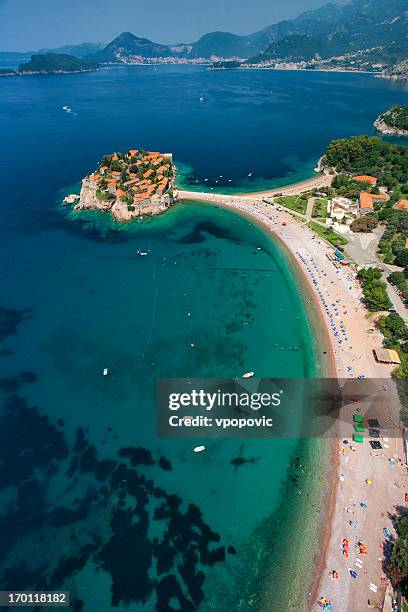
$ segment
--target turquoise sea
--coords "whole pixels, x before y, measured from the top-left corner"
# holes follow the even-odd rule
[[[160,218],[123,227],[95,213],[75,214],[59,204],[105,152],[134,147],[173,152],[183,186],[229,190],[257,189],[308,177],[330,138],[372,132],[372,121],[385,107],[408,99],[404,86],[365,75],[252,71],[211,72],[201,67],[128,67],[84,75],[8,78],[0,80],[0,249],[1,253],[0,346],[0,578],[3,589],[69,590],[73,609],[93,612],[115,608],[131,610],[281,610],[284,590],[296,592],[300,585],[281,578],[294,570],[290,556],[300,544],[298,523],[312,510],[318,516],[315,500],[319,443],[289,440],[207,440],[205,454],[193,454],[194,440],[164,440],[156,437],[155,380],[161,377],[238,376],[249,369],[264,377],[299,377],[320,375],[324,368],[313,325],[291,266],[281,248],[246,219],[225,210],[194,203],[179,205]],[[232,462],[238,456],[248,460],[236,468]],[[137,249],[149,252],[147,257],[137,257]],[[100,375],[104,367],[111,369],[108,378]],[[72,108],[72,115],[62,112],[64,104]]]

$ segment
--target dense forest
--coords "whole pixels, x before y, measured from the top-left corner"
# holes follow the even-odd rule
[[[381,115],[380,118],[383,121],[389,126],[395,128],[399,130],[408,130],[408,105],[396,105]]]
[[[380,184],[392,189],[399,189],[404,192],[408,192],[408,147],[389,143],[378,137],[356,136],[348,139],[341,139],[333,141],[329,144],[327,152],[322,161],[324,166],[333,168],[338,172],[354,174],[368,174],[376,176]]]
[[[67,72],[76,72],[89,71],[97,69],[97,65],[76,57],[64,54],[46,53],[48,54],[32,55],[31,60],[20,65],[17,72],[21,74],[28,73],[44,73]]]

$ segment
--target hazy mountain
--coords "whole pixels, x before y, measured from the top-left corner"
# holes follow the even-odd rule
[[[187,56],[195,58],[200,57],[208,58],[214,55],[222,57],[234,57],[247,58],[265,48],[261,47],[249,40],[249,37],[241,36],[226,32],[213,32],[204,35],[196,42],[191,44],[191,50]]]
[[[361,50],[394,45],[393,52],[394,58],[398,48],[397,58],[402,59],[408,56],[408,0],[355,0],[344,6],[329,3],[315,10],[306,11],[293,20],[285,20],[266,27],[261,30],[246,36],[238,36],[222,32],[209,33],[193,44],[191,53],[195,58],[199,55],[206,57],[213,55],[224,57],[239,56],[243,58],[251,57],[251,50],[256,49],[254,61],[260,60],[259,53],[265,59],[311,59],[318,56],[323,58]],[[382,54],[385,59],[389,54],[385,48]]]
[[[239,36],[224,32],[216,32],[207,34],[192,45],[192,52],[193,56],[209,57],[215,55],[226,57],[238,56],[245,59],[264,51],[272,43],[292,35],[313,34],[320,34],[324,31],[330,32],[330,24],[337,19],[341,13],[341,8],[333,3],[329,3],[318,9],[307,11],[292,20],[286,20],[267,26],[261,30],[245,36]]]
[[[296,18],[292,20],[285,20],[266,27],[259,31],[245,37],[262,51],[272,42],[287,36],[306,33],[314,34],[323,27],[338,18],[341,8],[332,3],[329,3],[315,10],[306,11]]]
[[[105,43],[91,43],[85,42],[75,45],[67,45],[63,46],[53,49],[43,49],[37,52],[37,53],[41,54],[45,53],[64,54],[69,55],[80,58],[90,54],[93,54],[105,47]]]
[[[88,43],[86,42],[75,45],[67,45],[52,49],[41,49],[36,51],[18,52],[12,52],[0,51],[0,60],[21,60],[30,59],[32,55],[45,54],[51,53],[56,54],[70,55],[74,57],[81,58],[89,54],[95,53],[106,46],[104,43]]]
[[[205,34],[196,42],[171,46],[153,42],[145,38],[140,38],[129,32],[124,32],[104,47],[101,43],[84,43],[80,45],[69,45],[52,50],[44,50],[40,52],[66,53],[96,62],[125,62],[134,56],[147,57],[185,57],[192,58],[217,56],[223,58],[240,57],[254,62],[262,59],[307,60],[318,57],[324,58],[362,51],[371,58],[377,58],[379,62],[396,63],[408,57],[408,0],[354,0],[349,4],[342,6],[329,3],[315,10],[306,11],[294,19],[281,21],[246,36],[241,36],[227,32],[213,32]],[[30,54],[0,53],[0,59],[20,59]]]
[[[173,54],[171,48],[167,45],[155,43],[145,38],[140,38],[129,32],[125,32],[121,34],[100,51],[94,54],[88,55],[87,59],[97,62],[114,62],[121,61],[132,56],[151,57],[167,57]]]
[[[33,51],[21,52],[0,51],[0,60],[18,60],[29,59],[34,52]]]
[[[280,33],[259,56],[255,57],[253,61],[264,59],[308,60],[317,57],[325,58],[342,54],[381,47],[386,57],[388,47],[393,46],[394,57],[397,51],[401,60],[408,55],[408,0],[355,0],[342,8],[331,4],[326,5],[315,11],[309,11],[290,22],[285,22],[285,28],[280,24]],[[283,29],[286,29],[286,34],[282,37]]]

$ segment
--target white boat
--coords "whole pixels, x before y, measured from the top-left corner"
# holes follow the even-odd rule
[[[104,368],[103,371],[103,375],[105,376],[107,375],[109,371],[108,368]]]
[[[251,378],[253,377],[255,373],[252,371],[245,373],[242,377],[246,379]]]
[[[252,172],[251,171],[248,175],[248,177],[251,177],[252,176]]]
[[[146,252],[143,252],[138,249],[137,252],[138,255],[141,256],[145,256],[149,253]]]
[[[66,105],[62,107],[62,111],[63,110],[68,113],[71,113],[72,111],[72,109],[71,109],[67,106]]]
[[[198,446],[193,449],[195,453],[203,452],[204,451],[206,447],[203,445],[199,446]]]

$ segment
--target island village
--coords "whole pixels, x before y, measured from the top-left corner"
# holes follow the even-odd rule
[[[110,155],[105,155],[100,164],[94,172],[82,180],[82,188],[79,196],[74,194],[67,196],[63,202],[70,204],[75,204],[75,210],[91,210],[110,211],[115,219],[122,222],[129,221],[135,217],[144,216],[150,216],[162,213],[174,202],[173,192],[175,173],[171,154],[162,154],[158,152],[147,152],[135,149],[131,149],[126,153],[117,152]]]

